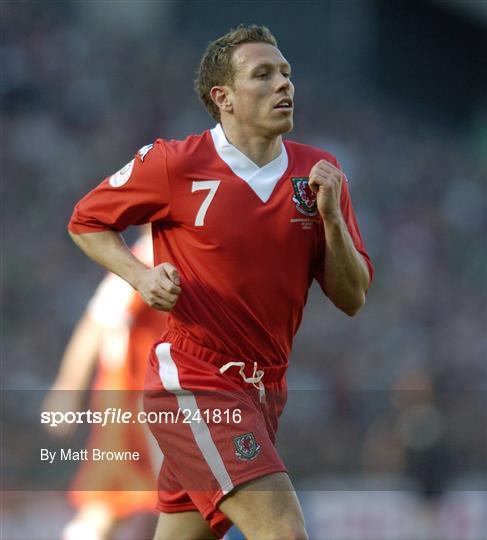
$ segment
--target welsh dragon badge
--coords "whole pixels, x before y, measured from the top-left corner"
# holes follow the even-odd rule
[[[295,204],[298,211],[307,216],[317,216],[317,207],[316,196],[308,185],[309,177],[293,177],[291,180],[293,185],[294,193],[292,199]]]
[[[257,442],[253,433],[247,433],[234,438],[233,437],[233,441],[235,448],[235,454],[238,459],[243,460],[252,460],[256,458],[260,451],[261,447]]]

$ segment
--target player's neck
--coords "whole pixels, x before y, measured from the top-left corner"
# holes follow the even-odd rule
[[[222,125],[225,135],[228,141],[245,155],[259,167],[263,167],[278,157],[282,150],[282,135],[270,138],[259,135],[251,134],[244,128],[225,123],[225,125]]]

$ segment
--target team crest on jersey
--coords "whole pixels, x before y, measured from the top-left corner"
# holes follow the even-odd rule
[[[309,177],[295,177],[291,179],[293,185],[294,193],[292,199],[295,204],[298,211],[307,216],[313,216],[317,215],[317,207],[316,196],[309,186]]]
[[[256,458],[259,453],[261,449],[261,445],[257,442],[254,435],[250,432],[237,437],[233,438],[233,442],[235,447],[235,454],[238,459],[243,460],[252,460]]]
[[[137,154],[140,159],[141,162],[143,162],[146,155],[153,147],[153,144],[149,144],[144,146],[138,150]]]
[[[128,163],[121,169],[110,177],[109,182],[110,185],[115,188],[120,187],[126,183],[129,179],[131,175],[133,169],[134,163],[134,159]]]

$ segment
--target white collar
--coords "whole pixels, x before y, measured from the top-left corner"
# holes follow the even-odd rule
[[[217,124],[210,132],[212,137],[215,148],[220,158],[227,164],[234,174],[244,180],[264,203],[269,199],[275,186],[286,170],[288,166],[288,155],[285,146],[281,142],[281,153],[271,162],[262,167],[257,165],[227,140],[221,124]]]

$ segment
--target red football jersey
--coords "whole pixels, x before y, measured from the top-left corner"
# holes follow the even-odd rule
[[[308,186],[308,175],[313,165],[322,158],[338,168],[337,160],[329,153],[287,140],[283,142],[281,154],[272,162],[260,168],[228,142],[219,124],[215,129],[180,141],[158,140],[140,150],[132,161],[85,196],[76,206],[68,228],[75,233],[95,232],[110,229],[121,231],[128,226],[151,222],[154,248],[154,265],[169,261],[180,273],[182,291],[169,319],[169,335],[175,332],[215,351],[264,366],[285,364],[296,332],[300,323],[310,284],[315,277],[323,288],[323,269],[325,252],[324,227],[316,207],[316,198]],[[352,206],[347,182],[342,182],[341,209],[355,246],[365,259],[371,277],[373,269],[362,241]]]

